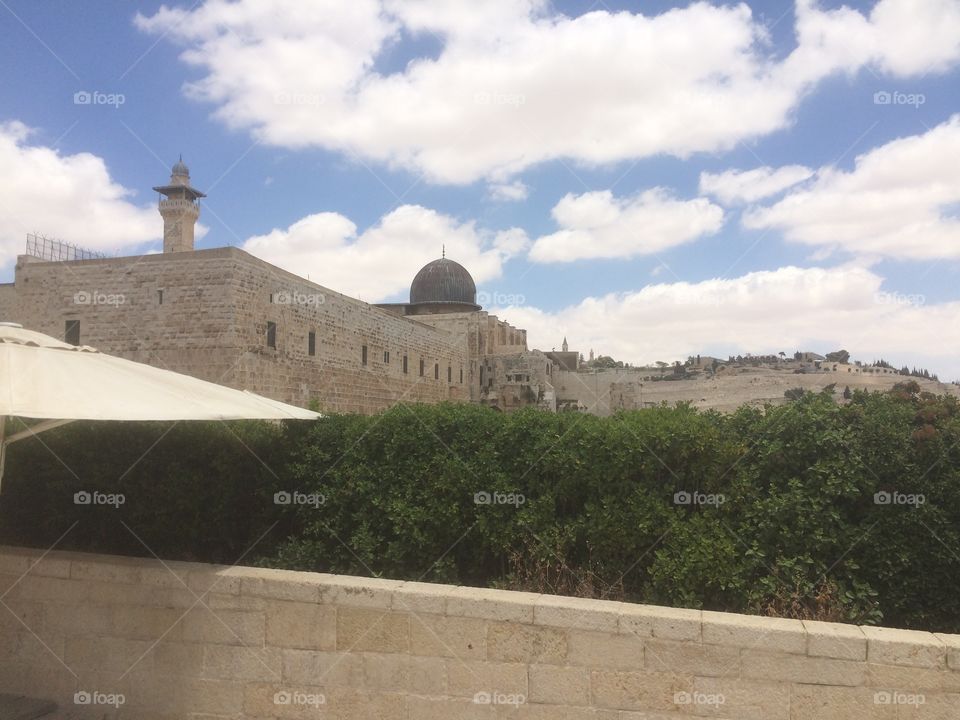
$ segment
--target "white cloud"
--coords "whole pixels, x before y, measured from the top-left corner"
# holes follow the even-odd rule
[[[518,201],[525,200],[528,196],[529,188],[520,180],[507,183],[494,183],[490,184],[488,191],[491,198],[498,201]]]
[[[112,251],[162,238],[162,221],[154,205],[136,205],[131,201],[134,193],[113,180],[102,158],[86,153],[63,155],[53,148],[29,144],[31,130],[20,121],[0,123],[0,222],[0,267],[8,267],[24,251],[26,233],[35,232],[94,250]]]
[[[190,96],[216,105],[216,116],[232,127],[248,128],[262,141],[284,147],[322,147],[423,173],[434,182],[463,183],[485,178],[501,184],[528,166],[562,157],[590,166],[664,153],[682,157],[701,151],[715,152],[786,127],[799,100],[826,75],[871,66],[897,77],[940,71],[957,63],[960,14],[958,0],[879,0],[868,17],[852,9],[822,11],[810,0],[798,0],[798,47],[784,60],[774,58],[766,32],[745,3],[732,6],[698,2],[654,16],[596,10],[572,19],[551,10],[544,0],[468,2],[346,0],[210,0],[193,10],[163,8],[151,17],[136,16],[140,29],[184,43],[183,59],[203,74],[185,87]],[[435,33],[443,44],[437,57],[417,58],[395,72],[380,71],[375,62],[409,34]]]
[[[716,279],[695,283],[653,284],[635,292],[587,298],[576,305],[552,313],[532,307],[514,307],[499,311],[501,316],[517,326],[527,328],[530,347],[551,348],[566,334],[573,348],[585,352],[590,348],[625,362],[651,363],[657,360],[671,361],[699,353],[716,355],[788,352],[803,349],[830,351],[845,347],[857,358],[869,361],[881,357],[901,363],[923,365],[947,378],[960,377],[960,364],[954,350],[960,346],[960,302],[923,305],[923,298],[883,293],[883,278],[866,269],[849,266],[831,269],[786,267],[730,279]]]
[[[500,276],[503,262],[526,248],[526,234],[517,227],[497,233],[476,228],[473,222],[459,222],[453,218],[416,205],[406,205],[393,210],[376,224],[358,235],[356,225],[338,213],[327,212],[310,215],[283,229],[276,229],[265,235],[252,237],[244,243],[243,249],[271,263],[339,292],[371,302],[383,301],[398,296],[405,300],[413,276],[425,263],[440,257],[445,246],[446,256],[467,267],[478,284]]]
[[[704,198],[689,200],[673,199],[663,188],[655,188],[629,198],[617,198],[609,191],[595,191],[577,195],[567,194],[551,211],[560,228],[558,232],[537,238],[530,252],[531,259],[537,262],[565,262],[593,258],[625,258],[656,253],[715,232],[723,225],[724,211]]]
[[[699,188],[701,193],[713,195],[726,205],[730,205],[741,202],[753,202],[776,194],[811,177],[815,173],[812,169],[798,165],[792,165],[776,168],[766,166],[744,171],[735,169],[716,174],[706,172],[700,173]]]
[[[881,256],[904,259],[960,258],[960,221],[957,216],[957,205],[960,201],[960,114],[921,135],[898,139],[858,156],[850,173],[831,167],[820,169],[814,182],[792,192],[772,206],[753,209],[744,215],[743,224],[749,228],[772,228],[782,230],[786,239],[827,250],[837,249],[863,256]]]

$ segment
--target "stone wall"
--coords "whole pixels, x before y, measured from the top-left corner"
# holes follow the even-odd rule
[[[111,717],[141,720],[244,718],[327,718],[331,720],[441,720],[515,718],[522,720],[675,720],[696,715],[729,720],[952,720],[960,716],[960,636],[725,614],[500,591],[306,573],[0,548],[0,691],[52,698],[81,717]]]
[[[465,338],[415,320],[393,315],[279,269],[234,247],[137,257],[45,263],[22,255],[18,260],[14,292],[7,285],[0,292],[0,312],[5,320],[63,339],[67,321],[80,321],[80,342],[123,357],[302,405],[316,399],[322,411],[377,412],[399,401],[426,402],[469,400],[470,361]],[[274,323],[276,347],[268,347],[268,323]],[[314,355],[308,354],[308,335],[314,333]]]

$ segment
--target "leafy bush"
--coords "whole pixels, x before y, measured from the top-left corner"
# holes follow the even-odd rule
[[[858,391],[841,407],[826,393],[802,393],[783,407],[743,408],[728,416],[684,406],[652,408],[603,418],[573,413],[552,414],[529,410],[506,415],[473,405],[397,406],[377,416],[337,415],[314,423],[148,424],[76,423],[12,447],[0,505],[3,541],[49,547],[64,533],[60,547],[409,579],[483,585],[732,611],[954,631],[960,630],[960,604],[953,583],[960,561],[960,407],[953,397],[933,397],[908,382],[883,395]],[[73,505],[73,492],[93,488],[127,497],[118,508]],[[275,505],[274,493],[286,491],[318,501]]]

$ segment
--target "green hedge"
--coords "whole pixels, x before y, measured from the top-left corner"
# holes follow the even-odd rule
[[[717,414],[683,406],[622,413],[610,418],[525,411],[506,415],[471,405],[399,406],[373,417],[346,415],[281,427],[258,423],[150,425],[76,424],[43,435],[12,447],[0,502],[3,541],[47,547],[72,526],[57,547],[216,561],[396,578],[485,585],[723,610],[955,631],[960,630],[960,603],[953,580],[960,569],[960,408],[955,398],[924,395],[909,383],[888,394],[855,393],[849,405],[837,406],[829,396],[809,393],[784,406]],[[73,505],[73,492],[90,489],[126,495],[120,508]],[[876,503],[876,492],[925,497],[923,504]],[[277,492],[288,492],[303,504],[276,505]],[[710,504],[683,504],[682,492]]]

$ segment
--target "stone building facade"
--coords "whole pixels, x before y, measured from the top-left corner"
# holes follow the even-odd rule
[[[527,406],[557,410],[552,382],[558,361],[527,347],[526,333],[477,306],[475,283],[467,270],[445,256],[426,265],[412,281],[409,302],[374,305],[344,295],[265,262],[236,247],[194,250],[194,227],[204,194],[190,185],[189,169],[179,160],[168,184],[154,189],[160,193],[159,210],[164,222],[164,253],[134,257],[56,260],[28,255],[18,257],[13,284],[0,284],[0,319],[102,351],[303,406],[312,405],[324,411],[374,413],[400,402],[470,401],[506,411]]]

